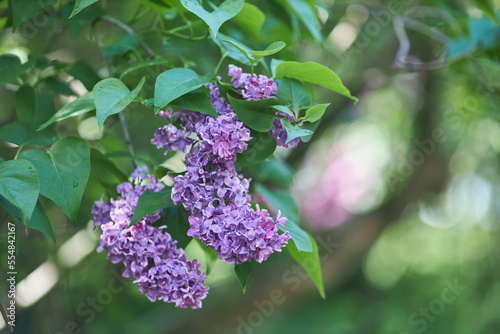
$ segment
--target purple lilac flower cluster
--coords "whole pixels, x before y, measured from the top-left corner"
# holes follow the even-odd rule
[[[217,118],[181,108],[181,112],[172,115],[171,110],[161,113],[163,117],[175,124],[176,134],[181,133],[180,137],[164,134],[164,129],[171,125],[158,129],[152,142],[159,148],[165,148],[165,152],[194,142],[192,137],[196,137],[196,143],[186,155],[186,173],[175,177],[172,199],[176,205],[182,203],[184,208],[192,212],[189,218],[190,228],[187,235],[200,239],[207,247],[216,250],[217,256],[231,264],[240,264],[254,259],[258,262],[265,261],[272,252],[281,250],[290,238],[288,232],[278,235],[278,225],[287,223],[287,219],[279,215],[274,221],[266,209],[252,208],[249,187],[250,180],[237,173],[235,168],[236,154],[241,153],[247,148],[247,143],[251,139],[249,130],[237,117],[228,101],[221,96],[216,84],[208,84],[211,102],[218,114]],[[242,94],[247,100],[257,100],[270,97],[277,92],[277,87],[273,80],[266,77],[246,74],[234,66],[230,66],[229,75],[233,76],[233,84],[236,88],[243,87]]]
[[[137,168],[132,175],[134,182],[126,182],[118,186],[117,191],[122,197],[116,200],[112,198],[109,203],[101,201],[96,202],[92,209],[95,224],[100,226],[102,230],[100,245],[96,251],[107,250],[107,257],[114,263],[122,262],[125,266],[124,277],[134,277],[140,292],[152,301],[161,300],[174,303],[178,307],[185,308],[189,306],[194,309],[201,307],[202,301],[207,295],[210,288],[203,286],[205,275],[196,259],[190,262],[182,248],[177,248],[177,241],[173,240],[169,233],[163,231],[167,226],[155,227],[151,225],[159,219],[161,211],[147,215],[134,225],[129,226],[139,198],[146,189],[157,192],[163,189],[164,185],[152,175],[147,175],[148,168]]]
[[[265,76],[261,75],[257,76],[256,74],[251,75],[247,73],[242,73],[242,69],[233,65],[229,65],[229,74],[232,78],[231,82],[236,89],[240,92],[245,100],[257,100],[270,98],[277,93],[277,86],[273,79],[269,79]],[[277,119],[273,121],[273,126],[269,133],[276,141],[278,146],[288,147],[292,148],[298,145],[301,139],[297,138],[292,140],[286,145],[287,136],[287,132],[279,120]],[[287,118],[292,122],[294,121],[293,117],[277,110],[276,115]]]

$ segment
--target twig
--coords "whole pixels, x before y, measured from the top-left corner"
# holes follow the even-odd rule
[[[400,46],[396,54],[395,63],[398,68],[403,68],[411,70],[424,70],[422,71],[437,69],[441,68],[452,63],[454,63],[469,57],[476,51],[482,48],[483,44],[481,41],[473,45],[467,49],[452,56],[450,56],[440,60],[425,62],[409,62],[407,59],[410,48],[410,43],[405,28],[405,20],[400,16],[395,16],[393,19],[393,23],[396,35],[399,41]],[[422,33],[434,38],[438,36],[435,33],[431,36],[428,30],[423,31],[421,30]],[[418,26],[413,25],[413,29]]]
[[[7,327],[10,333],[14,332],[13,331],[13,329],[9,323],[7,315],[3,306],[0,300],[0,311]]]
[[[112,77],[113,75],[113,71],[110,63],[108,58],[107,57],[102,51],[103,44],[99,34],[94,24],[93,26],[95,39],[98,46],[101,51],[101,54],[104,62],[107,68],[109,77]]]
[[[125,31],[129,34],[135,34],[135,31],[130,27],[124,23],[116,19],[109,17],[105,16],[100,19],[102,20],[115,25]],[[154,58],[155,54],[149,47],[145,42],[141,42],[140,45],[143,48],[150,58]]]
[[[131,154],[133,158],[134,165],[137,167],[137,163],[135,160],[135,153],[132,144],[130,134],[126,126],[125,120],[124,118],[123,111],[122,111],[118,113],[119,115],[120,120],[126,143]],[[108,58],[102,51],[102,42],[100,38],[99,34],[97,30],[94,25],[94,35],[95,33],[96,42],[101,50],[102,57],[107,67],[108,71],[110,77],[113,77],[113,71]]]
[[[124,134],[125,139],[130,153],[131,153],[135,167],[137,167],[137,164],[135,160],[135,152],[132,143],[130,134],[126,125],[125,120],[123,113],[124,112],[120,112],[119,115],[120,120]]]

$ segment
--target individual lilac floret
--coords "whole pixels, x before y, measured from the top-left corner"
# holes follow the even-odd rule
[[[130,226],[131,219],[139,198],[146,189],[157,192],[164,188],[163,183],[157,181],[153,175],[147,175],[147,168],[138,168],[133,172],[134,181],[121,184],[116,188],[121,197],[117,200],[111,199],[109,204],[97,201],[92,209],[95,222],[101,226],[102,232],[100,244],[97,251],[107,250],[107,258],[114,263],[122,262],[125,266],[124,277],[134,277],[140,292],[152,301],[161,300],[174,303],[178,307],[185,308],[189,306],[193,308],[201,308],[201,302],[208,293],[208,287],[203,286],[204,279],[206,278],[197,261],[190,262],[182,249],[177,247],[177,241],[173,240],[169,233],[163,231],[167,226],[155,227],[151,225],[159,219],[161,211],[147,215],[134,225]]]

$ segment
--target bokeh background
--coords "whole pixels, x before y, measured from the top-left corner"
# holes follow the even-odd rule
[[[182,310],[161,302],[150,303],[129,280],[118,279],[122,268],[107,261],[105,253],[96,253],[99,233],[90,221],[90,206],[109,190],[97,180],[89,180],[75,229],[69,224],[65,215],[48,201],[44,203],[58,241],[56,246],[39,232],[17,225],[18,306],[15,333],[245,333],[266,333],[495,334],[500,333],[500,106],[500,35],[495,14],[500,2],[431,0],[423,1],[310,1],[248,1],[264,11],[266,19],[258,36],[245,35],[234,21],[227,22],[220,31],[259,49],[279,39],[289,45],[281,54],[283,59],[320,62],[337,72],[353,95],[361,98],[357,104],[315,86],[316,100],[331,105],[311,141],[291,150],[279,150],[274,154],[289,165],[281,165],[281,177],[293,179],[290,190],[299,205],[302,226],[318,240],[327,300],[321,299],[310,279],[286,252],[275,254],[255,268],[244,296],[231,266],[220,260],[206,280],[211,289],[200,310]],[[26,62],[28,55],[42,55],[52,66],[38,72],[39,77],[57,77],[56,83],[47,79],[42,88],[57,109],[88,88],[71,75],[71,65],[83,61],[101,78],[108,76],[91,29],[68,24],[72,2],[62,1],[34,17],[14,32],[9,27],[0,32],[0,53],[14,53]],[[177,27],[180,21],[163,1],[101,0],[92,8],[119,19],[143,34],[144,41],[156,52],[173,61],[174,65],[193,68],[199,73],[212,72],[220,57],[220,49],[209,39],[196,43],[154,33],[154,26]],[[150,143],[154,130],[163,124],[150,110],[135,102],[124,111],[138,157],[178,170],[183,168],[181,155],[166,157]],[[83,137],[104,152],[127,151],[118,119],[111,118],[100,132],[94,115],[88,114],[66,120],[58,126],[59,133]],[[0,86],[0,126],[14,120],[14,84]],[[152,96],[153,82],[162,69],[155,67],[128,74],[124,79],[131,86],[146,75],[146,95]],[[95,26],[107,46],[125,35],[122,30],[109,23],[99,22]],[[317,22],[306,21],[283,4],[314,4]],[[109,157],[127,174],[134,168],[125,155],[116,154]],[[6,250],[7,214],[1,210],[0,250]],[[1,140],[0,157],[12,158],[18,149]],[[136,51],[128,51],[113,63],[119,73]],[[189,258],[204,256],[194,243],[186,247]],[[0,22],[6,25],[7,0],[0,1]],[[6,304],[6,282],[2,277],[0,299]],[[167,7],[162,18],[150,4]],[[5,273],[7,261],[1,260],[0,267]],[[266,73],[265,67],[258,67],[257,72]],[[0,332],[8,332],[2,322]],[[232,62],[225,60],[220,69]]]

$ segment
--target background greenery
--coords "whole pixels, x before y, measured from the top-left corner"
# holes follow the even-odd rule
[[[499,232],[499,182],[500,126],[499,122],[500,54],[497,1],[340,1],[276,0],[272,1],[247,1],[246,12],[224,23],[218,32],[259,51],[278,40],[288,45],[275,58],[302,62],[315,61],[335,71],[359,102],[355,105],[348,99],[317,86],[309,87],[319,103],[331,103],[311,140],[292,150],[278,150],[274,155],[289,164],[276,169],[254,165],[247,171],[264,183],[292,184],[290,191],[298,203],[303,227],[317,239],[327,299],[322,300],[312,282],[287,252],[276,254],[253,271],[244,296],[231,266],[218,260],[207,281],[212,289],[201,310],[181,310],[161,302],[152,303],[138,293],[136,286],[127,280],[117,293],[109,293],[121,268],[95,252],[99,233],[89,224],[91,204],[104,193],[111,195],[114,184],[134,170],[118,115],[109,116],[102,131],[92,111],[51,126],[41,138],[27,125],[27,137],[49,147],[57,135],[82,137],[94,149],[90,175],[73,227],[66,214],[49,199],[40,197],[54,232],[56,244],[39,232],[17,224],[17,282],[28,281],[30,273],[41,272],[29,295],[44,294],[28,305],[18,304],[15,333],[234,333],[500,333]],[[140,96],[123,111],[138,160],[180,171],[183,167],[181,155],[165,156],[150,143],[154,130],[165,123],[143,104],[153,96],[155,78],[166,68],[187,67],[201,75],[215,71],[223,52],[203,21],[182,9],[178,1],[162,0],[98,1],[69,18],[74,9],[73,1],[5,1],[0,1],[0,54],[16,54],[24,65],[14,63],[0,69],[0,158],[12,160],[20,148],[4,133],[14,123],[23,121],[18,110],[36,111],[45,120],[76,96],[92,90],[94,84],[112,74],[132,89],[146,77]],[[250,71],[241,55],[234,51],[220,66],[218,73],[226,79],[227,64],[234,63]],[[1,250],[7,249],[7,212],[2,210]],[[443,292],[456,282],[461,286],[452,302],[446,302]],[[270,75],[270,58],[255,66],[255,72]],[[194,242],[186,248],[190,258],[205,256]],[[27,85],[35,88],[36,99],[31,103],[21,89]],[[151,60],[152,53],[157,63],[136,69],[135,64]],[[93,2],[77,1],[76,9]],[[2,278],[0,291],[6,291],[6,281]],[[8,265],[2,259],[0,266],[5,273]],[[96,44],[96,30],[103,46]],[[110,171],[109,161],[118,167]]]

